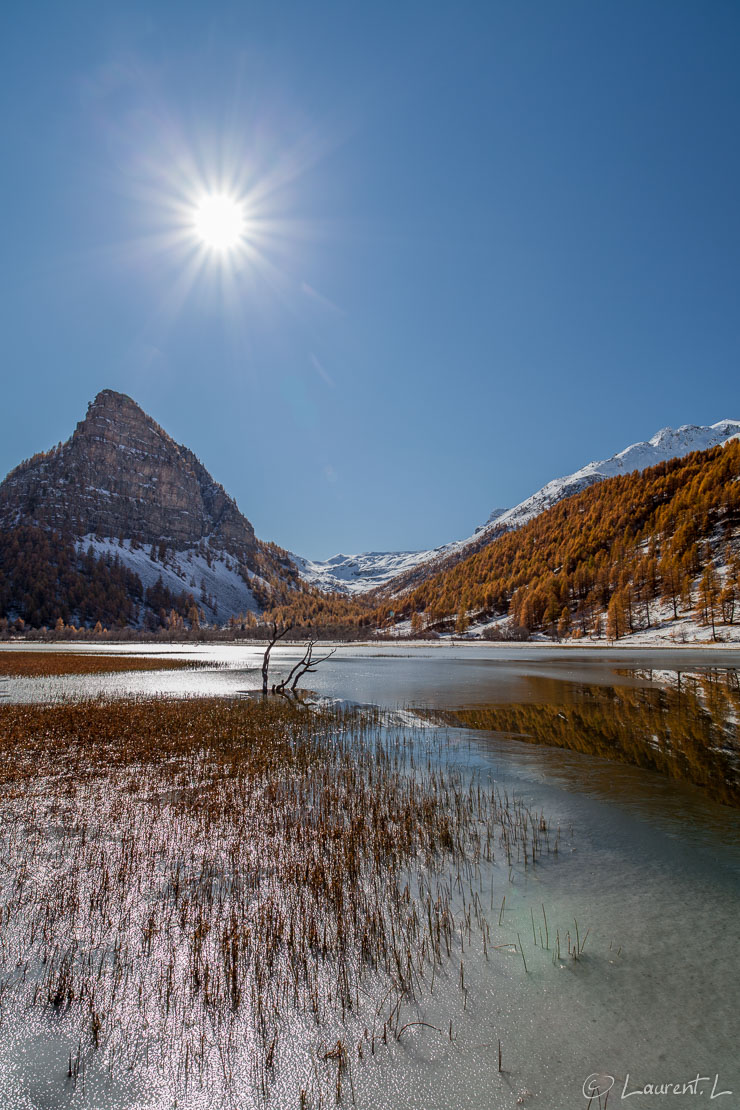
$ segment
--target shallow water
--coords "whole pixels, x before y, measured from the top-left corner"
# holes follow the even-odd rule
[[[362,703],[390,707],[414,705],[441,708],[538,699],[531,680],[552,678],[553,683],[633,684],[637,680],[622,671],[691,671],[703,668],[740,668],[740,649],[720,648],[632,649],[578,648],[525,644],[495,645],[398,645],[337,645],[335,655],[310,676],[310,687],[320,693]],[[148,645],[23,645],[25,650],[159,655],[217,664],[223,669],[203,671],[134,672],[108,676],[63,677],[43,680],[9,679],[5,691],[10,700],[29,701],[61,696],[88,696],[99,692],[123,696],[134,693],[227,694],[260,689],[263,647],[258,644],[230,645],[196,644]],[[303,653],[303,646],[278,644],[272,652],[271,681],[284,676]],[[0,645],[0,662],[4,650],[13,650],[13,645]]]
[[[465,646],[343,645],[306,680],[318,695],[387,708],[412,709],[438,723],[467,727],[526,742],[566,748],[620,762],[628,762],[700,785],[714,801],[740,807],[740,652],[726,649],[615,650],[558,648],[544,645]],[[134,695],[229,696],[254,694],[261,689],[261,646],[203,645],[163,647],[149,644],[136,653],[209,663],[209,669],[196,669],[5,680],[0,690],[6,702],[29,702],[91,696],[121,697]],[[271,682],[285,676],[302,654],[302,647],[278,644],[273,653]],[[132,650],[119,644],[104,649],[118,655]],[[82,650],[101,650],[94,644]]]
[[[413,730],[419,744],[438,733],[437,712],[469,727],[448,727],[450,761],[494,779],[564,831],[560,859],[507,876],[494,870],[481,881],[493,894],[486,907],[496,944],[522,943],[528,970],[514,947],[496,948],[488,961],[475,945],[464,954],[469,996],[464,1011],[456,983],[457,963],[418,1012],[407,1014],[446,1032],[453,1021],[453,1038],[419,1025],[352,1071],[357,1107],[407,1110],[528,1106],[559,1110],[589,1105],[582,1088],[590,1075],[604,1072],[615,1080],[608,1104],[634,1107],[714,1105],[740,1107],[737,982],[740,905],[740,811],[713,801],[712,791],[646,767],[608,760],[597,754],[511,740],[500,727],[502,713],[570,712],[586,703],[608,707],[621,690],[640,704],[645,698],[651,728],[666,702],[674,713],[678,669],[690,673],[686,713],[711,717],[710,738],[734,736],[732,654],[695,652],[587,653],[544,651],[525,647],[515,651],[468,648],[343,648],[311,678],[313,689],[333,697],[418,710],[403,717],[425,727]],[[172,1092],[128,1080],[116,1089],[91,1074],[86,1094],[60,1082],[70,1048],[62,1028],[36,1021],[15,1023],[0,1045],[0,1088],[8,1110],[112,1109],[171,1110]],[[260,648],[204,647],[187,656],[226,662],[226,670],[9,682],[8,694],[15,700],[104,693],[231,693],[259,688]],[[582,960],[553,962],[553,933],[574,934],[576,919],[581,936],[590,929]],[[700,1075],[696,1094],[636,1094],[645,1084],[686,1084]],[[288,1108],[289,1071],[297,1065],[287,1054],[271,1105]],[[208,1095],[192,1091],[178,1106],[194,1109],[209,1106]],[[299,653],[288,646],[277,653],[278,666],[287,666]],[[549,951],[540,946],[544,902],[550,935]],[[502,1040],[503,1072],[498,1071],[498,1039]]]
[[[493,963],[477,960],[473,1008],[464,1035],[471,1045],[461,1058],[444,1057],[431,1066],[413,1058],[395,1077],[396,1103],[378,1085],[367,1105],[496,1107],[529,1105],[549,1108],[587,1106],[581,1087],[590,1074],[607,1073],[616,1079],[612,1098],[650,1082],[685,1082],[699,1073],[720,1076],[720,1088],[734,1091],[715,1105],[740,1105],[736,982],[740,865],[740,820],[724,809],[725,825],[710,806],[695,805],[692,797],[669,790],[642,794],[641,771],[620,767],[618,790],[612,795],[598,761],[566,754],[554,763],[519,752],[512,757],[510,745],[474,741],[471,758],[493,768],[499,782],[574,832],[563,861],[519,878],[508,892],[502,934],[522,939],[529,968],[525,974],[517,954],[504,950]],[[591,928],[584,960],[555,968],[532,938],[531,912],[539,938],[544,902],[551,931]],[[504,1076],[499,1076],[490,1050],[471,1048],[474,1040],[491,1043],[500,1035],[504,1042]],[[601,786],[579,794],[576,786],[595,771]],[[653,1096],[628,1094],[627,1106],[654,1106]],[[693,1095],[671,1098],[671,1105],[693,1105]],[[424,1034],[425,1051],[434,1052],[434,1036]],[[403,1099],[404,1083],[412,1083],[412,1097]],[[497,920],[499,889],[492,918]]]

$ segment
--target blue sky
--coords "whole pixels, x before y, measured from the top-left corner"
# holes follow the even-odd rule
[[[381,3],[155,3],[30,3],[5,14],[0,55],[2,263],[1,327],[4,413],[0,471],[68,436],[98,389],[128,392],[178,440],[190,446],[237,501],[260,535],[314,558],[357,550],[425,547],[469,534],[495,506],[512,505],[548,480],[671,425],[739,417],[738,372],[740,345],[740,6],[734,2]],[[198,259],[178,222],[187,199],[227,181],[247,200],[251,239],[246,257]]]

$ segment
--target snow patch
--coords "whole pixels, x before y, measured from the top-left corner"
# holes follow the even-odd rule
[[[163,562],[152,558],[149,547],[134,547],[131,540],[125,538],[120,545],[117,540],[86,535],[77,543],[78,550],[85,554],[91,546],[97,557],[117,557],[124,566],[138,575],[145,589],[155,585],[161,577],[164,586],[174,594],[191,593],[197,606],[203,610],[209,623],[225,623],[231,616],[250,611],[258,613],[259,608],[250,589],[239,572],[236,560],[224,552],[216,550],[209,551],[208,557],[198,548],[175,551],[168,549]]]

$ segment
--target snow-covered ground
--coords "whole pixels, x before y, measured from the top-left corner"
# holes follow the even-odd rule
[[[117,556],[122,564],[139,576],[145,589],[156,584],[160,577],[164,586],[174,594],[191,593],[198,607],[202,608],[208,622],[225,623],[232,615],[260,611],[251,591],[239,573],[235,560],[223,551],[213,550],[207,559],[199,549],[176,551],[168,549],[164,563],[152,558],[150,547],[133,547],[130,540],[124,540],[120,546],[118,540],[87,535],[79,542],[78,549],[84,553],[92,546],[96,556]]]
[[[656,623],[649,629],[644,629],[621,637],[618,643],[624,646],[648,646],[663,647],[700,644],[713,645],[740,645],[740,625],[735,624],[731,625],[717,624],[716,629],[716,641],[712,636],[712,629],[687,616],[683,616],[677,620],[667,619]],[[597,644],[605,642],[603,637],[599,639],[590,636],[570,641],[575,645]]]
[[[608,459],[591,462],[576,472],[548,483],[531,496],[512,508],[493,510],[485,524],[465,539],[451,542],[431,550],[398,552],[366,552],[354,555],[339,554],[326,561],[315,561],[292,554],[303,578],[323,589],[346,593],[361,593],[386,584],[399,575],[422,564],[444,559],[449,555],[461,553],[500,531],[519,527],[554,504],[606,478],[645,469],[660,462],[725,443],[730,439],[740,437],[740,421],[724,420],[708,426],[685,425],[677,429],[663,428],[648,441],[633,444]]]
[[[582,647],[591,645],[633,647],[668,647],[698,644],[740,646],[740,621],[731,625],[716,623],[716,639],[713,638],[711,626],[701,624],[691,613],[683,613],[674,619],[672,605],[668,602],[656,601],[651,604],[651,627],[637,630],[620,637],[618,641],[607,640],[603,631],[600,637],[592,634],[564,637],[560,642],[565,646]],[[441,634],[440,639],[474,640],[484,635],[488,629],[496,629],[503,633],[510,623],[508,617],[497,616],[486,620],[472,620],[464,636],[451,632]],[[401,636],[410,635],[410,621],[406,621],[394,627],[393,634]],[[534,632],[529,643],[538,642],[553,644],[553,639],[549,636]],[[605,629],[606,620],[604,615],[602,623]]]
[[[654,647],[661,648],[704,645],[715,648],[728,647],[740,647],[740,624],[716,626],[717,639],[713,640],[711,629],[686,616],[677,620],[657,620],[650,629],[645,629],[620,637],[617,641],[591,635],[563,638],[558,644],[564,648],[600,647],[605,648]],[[410,621],[403,621],[389,629],[383,629],[383,636],[401,639],[431,647],[436,643],[440,645],[447,643],[477,643],[480,647],[482,635],[488,627],[506,625],[506,618],[495,618],[490,621],[472,622],[465,635],[451,631],[440,633],[435,640],[414,640]],[[538,644],[552,646],[555,641],[549,636],[534,632],[529,641],[492,641],[492,645],[509,649],[528,648]]]

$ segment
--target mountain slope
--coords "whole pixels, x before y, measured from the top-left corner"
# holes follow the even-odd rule
[[[316,561],[291,553],[291,557],[303,579],[320,589],[345,594],[363,594],[373,589],[384,586],[405,572],[412,571],[422,563],[439,557],[444,548],[429,551],[393,552],[367,552],[356,555],[338,554],[327,561]]]
[[[662,462],[643,471],[635,470],[604,479],[530,517],[521,527],[503,532],[475,554],[430,577],[402,597],[387,598],[376,614],[376,622],[389,628],[410,619],[412,632],[455,630],[462,634],[470,625],[506,621],[529,633],[558,637],[608,636],[613,639],[692,618],[715,640],[731,635],[740,622],[740,439],[734,435],[723,445]]]
[[[0,485],[0,528],[6,534],[25,528],[24,544],[35,534],[53,535],[67,565],[69,544],[83,557],[122,567],[140,581],[136,605],[148,605],[147,589],[156,592],[159,612],[183,594],[176,607],[189,610],[193,603],[208,621],[223,621],[238,613],[258,612],[297,585],[297,573],[286,552],[257,540],[252,525],[188,447],[178,444],[128,396],[107,389],[98,394],[68,441],[17,466]],[[59,581],[51,588],[62,610],[74,613]],[[32,612],[48,612],[53,605],[27,602]],[[141,622],[144,610],[137,610],[137,619]]]
[[[740,435],[740,421],[724,420],[709,426],[685,425],[675,430],[668,427],[661,429],[649,441],[635,443],[605,460],[592,462],[570,475],[551,481],[534,494],[510,510],[498,510],[487,520],[484,530],[518,527],[566,497],[571,496],[606,478],[643,470],[667,460],[721,445],[729,439]]]
[[[740,421],[724,420],[708,426],[685,425],[677,429],[663,428],[648,441],[635,443],[607,459],[591,462],[574,473],[552,481],[513,508],[493,510],[485,524],[466,539],[451,542],[427,551],[397,552],[367,552],[357,555],[338,555],[326,561],[315,561],[293,556],[302,578],[323,589],[352,594],[360,594],[380,587],[395,595],[417,585],[430,574],[449,567],[479,550],[506,531],[521,526],[564,498],[572,496],[608,477],[643,470],[660,462],[717,446],[740,434]]]
[[[25,523],[82,537],[89,534],[115,538],[122,536],[143,544],[162,543],[182,551],[207,539],[220,549],[244,556],[257,550],[253,527],[220,485],[216,483],[192,452],[174,442],[130,397],[107,389],[98,394],[69,440],[46,454],[38,455],[14,468],[0,486],[0,528]]]

